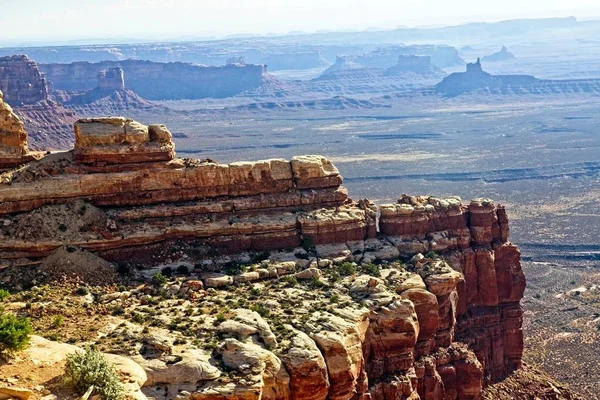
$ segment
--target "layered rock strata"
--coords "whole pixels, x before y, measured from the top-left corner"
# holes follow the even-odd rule
[[[27,143],[27,134],[24,129],[24,125],[8,104],[3,102],[3,94],[0,90],[0,172],[6,169],[20,165],[32,160],[34,156],[29,153]]]
[[[4,93],[5,101],[14,106],[26,104],[31,104],[48,99],[48,85],[45,78],[40,72],[36,63],[28,58],[26,55],[16,55],[14,56],[0,57],[0,90]]]
[[[173,159],[175,154],[171,134],[164,125],[154,125],[146,126],[130,119],[117,117],[113,118],[99,118],[81,119],[74,125],[75,135],[75,142],[74,157],[77,163],[91,165],[114,164],[126,164],[159,161],[169,161]]]
[[[148,393],[167,383],[186,399],[480,399],[484,384],[501,379],[520,365],[523,348],[521,300],[525,285],[518,249],[510,241],[506,209],[482,198],[465,205],[457,198],[403,197],[395,204],[378,206],[368,200],[350,201],[338,170],[323,156],[298,156],[289,161],[279,159],[221,164],[208,160],[176,159],[169,131],[163,126],[145,126],[126,118],[82,119],[75,126],[76,145],[73,151],[51,155],[0,175],[0,264],[16,266],[36,262],[64,245],[81,247],[113,260],[141,261],[168,240],[193,244],[195,261],[201,280],[193,284],[207,299],[249,288],[262,292],[271,280],[282,287],[264,291],[264,301],[252,305],[252,311],[241,307],[228,311],[231,319],[202,318],[203,329],[223,339],[213,350],[194,349],[194,359],[135,359],[149,371]],[[228,275],[232,258],[271,249],[255,268]],[[334,305],[324,307],[320,302],[324,296]],[[178,379],[163,380],[164,373]],[[174,371],[196,371],[181,375]]]
[[[4,101],[12,105],[15,113],[19,116],[29,134],[29,147],[33,149],[44,149],[67,148],[72,146],[72,125],[77,119],[75,112],[64,107],[49,96],[49,84],[40,72],[36,63],[24,55],[0,57],[0,90],[4,92]]]

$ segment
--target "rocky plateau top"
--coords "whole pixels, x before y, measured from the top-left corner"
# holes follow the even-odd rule
[[[133,321],[119,323],[143,346],[127,353],[139,376],[130,387],[131,398],[227,399],[481,399],[485,386],[500,380],[521,367],[523,344],[521,300],[525,286],[518,248],[510,243],[506,209],[484,198],[465,204],[455,197],[445,199],[403,195],[396,204],[377,205],[368,200],[351,201],[337,169],[326,157],[315,155],[225,164],[210,160],[176,159],[170,132],[164,125],[145,125],[123,117],[81,119],[75,125],[75,148],[33,160],[27,158],[25,131],[8,106],[2,105],[4,114],[0,146],[11,150],[12,165],[0,175],[0,267],[4,270],[39,268],[48,276],[78,274],[79,278],[90,281],[109,277],[110,263],[135,263],[149,267],[185,263],[198,278],[174,281],[167,289],[175,298],[162,325],[186,321],[194,326],[195,341],[182,347],[177,333],[154,327],[149,332]],[[100,299],[107,304],[137,313],[150,289],[139,288]],[[206,302],[217,305],[231,302],[233,292],[236,302],[215,315],[194,318],[194,309]],[[177,253],[167,252],[172,243]]]

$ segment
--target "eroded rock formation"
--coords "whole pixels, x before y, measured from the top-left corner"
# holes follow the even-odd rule
[[[155,340],[153,349],[132,357],[145,369],[148,379],[142,386],[143,393],[153,393],[163,387],[177,393],[177,399],[481,399],[483,387],[520,367],[523,348],[521,303],[525,285],[518,248],[508,241],[508,220],[504,208],[482,198],[465,205],[457,198],[403,197],[395,204],[377,206],[368,200],[350,201],[338,170],[323,156],[298,156],[289,161],[280,159],[222,164],[209,160],[175,159],[170,132],[163,126],[145,126],[126,118],[82,119],[75,125],[76,145],[72,151],[52,155],[0,175],[0,263],[16,267],[37,262],[66,245],[77,246],[111,260],[145,261],[160,253],[165,242],[173,240],[192,244],[201,280],[166,289],[187,296],[212,298],[250,288],[262,293],[261,301],[248,309],[239,304],[220,319],[212,315],[202,319],[200,329],[221,340],[173,359],[170,344]],[[234,254],[271,250],[255,268],[232,274],[224,273]],[[119,299],[136,298],[133,293],[118,294]],[[324,307],[323,296],[332,298]]]
[[[36,63],[28,58],[26,55],[16,55],[14,56],[0,57],[0,89],[4,94],[4,101],[14,106],[26,104],[31,104],[48,99],[48,86],[45,78],[40,72]]]
[[[3,102],[3,94],[0,90],[0,171],[23,164],[32,160],[27,145],[27,134],[21,121],[8,104]]]
[[[124,74],[123,69],[119,66],[117,66],[98,73],[98,86],[100,89],[117,90],[121,90],[125,89],[125,85]]]
[[[482,61],[487,62],[496,62],[508,60],[516,58],[515,57],[515,55],[509,51],[508,50],[505,46],[503,46],[500,51],[494,53],[483,57]]]
[[[166,63],[136,60],[125,60],[123,61],[103,61],[98,63],[78,62],[67,64],[42,64],[40,67],[56,89],[70,91],[88,91],[96,88],[98,75],[119,68],[123,70],[127,83],[127,87],[144,98],[152,100],[175,99],[195,99],[211,97],[228,97],[256,89],[275,81],[266,71],[266,66],[260,65],[233,63],[218,67],[209,67],[180,62]],[[117,81],[111,78],[113,82],[112,87]],[[107,79],[101,76],[103,82]]]
[[[439,68],[432,64],[430,56],[404,55],[399,55],[397,64],[388,69],[386,73],[390,75],[399,75],[411,73],[428,76],[444,76],[444,72]]]
[[[553,80],[539,79],[529,75],[492,75],[483,70],[480,58],[477,62],[466,64],[466,72],[453,73],[446,77],[433,88],[433,92],[448,97],[458,96],[464,94],[486,94],[519,95],[531,94],[542,95],[566,93],[600,93],[600,79],[585,79]]]
[[[71,127],[77,118],[75,112],[66,109],[49,96],[48,84],[45,78],[40,72],[36,63],[23,54],[16,56],[0,57],[0,90],[4,92],[4,101],[12,105],[15,113],[19,115],[29,135],[29,146],[34,149],[43,149],[67,148],[72,145]]]

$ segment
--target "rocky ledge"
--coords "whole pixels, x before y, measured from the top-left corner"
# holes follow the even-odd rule
[[[0,264],[6,271],[39,268],[43,271],[60,264],[64,274],[82,269],[107,268],[106,261],[92,262],[98,256],[125,266],[135,263],[146,266],[146,275],[166,266],[193,272],[193,277],[172,279],[166,286],[146,285],[97,297],[97,302],[131,316],[131,320],[115,322],[112,333],[103,332],[99,337],[127,336],[137,345],[121,350],[143,368],[146,376],[136,382],[146,398],[213,399],[480,399],[485,385],[500,380],[521,366],[523,345],[521,300],[525,286],[518,248],[510,243],[506,209],[484,198],[465,204],[458,198],[402,196],[396,204],[381,205],[349,199],[338,170],[325,157],[313,155],[260,161],[220,164],[211,160],[176,159],[169,129],[161,125],[146,126],[125,118],[81,119],[75,126],[75,149],[27,163],[0,176]],[[168,310],[144,328],[141,320],[153,294],[161,295]]]

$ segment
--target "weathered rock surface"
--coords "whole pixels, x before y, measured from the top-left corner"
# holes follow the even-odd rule
[[[48,86],[45,78],[40,72],[36,63],[28,58],[26,55],[17,55],[15,56],[0,57],[0,89],[4,94],[4,100],[8,103],[14,106],[19,106],[25,104],[31,104],[48,99]]]
[[[132,120],[119,117],[80,119],[75,125],[75,146],[74,155],[77,162],[84,164],[116,164],[161,161],[168,161],[174,158],[174,146],[171,135],[164,125],[156,125],[146,126]]]
[[[3,101],[3,92],[0,90],[0,171],[19,165],[32,160],[33,158],[29,153],[27,141],[27,134],[24,129],[24,125],[8,104]]]
[[[480,399],[484,385],[501,379],[520,367],[523,348],[521,300],[525,286],[518,249],[508,241],[509,229],[505,209],[484,198],[463,204],[459,198],[403,197],[396,204],[378,206],[367,200],[352,202],[347,196],[338,170],[324,157],[316,155],[223,165],[212,161],[175,159],[170,134],[164,126],[146,126],[124,118],[80,120],[76,126],[76,149],[70,152],[51,155],[0,176],[0,213],[5,228],[0,234],[0,262],[9,265],[33,263],[60,247],[66,259],[71,245],[117,260],[142,261],[171,239],[195,243],[201,280],[189,294],[189,286],[178,282],[164,288],[166,295],[211,298],[248,288],[232,308],[217,308],[206,318],[189,317],[213,338],[205,347],[176,352],[171,340],[144,338],[144,353],[133,357],[146,373],[144,392],[153,393],[163,384],[180,399],[452,399],[463,400]],[[270,249],[251,270],[231,262],[218,264],[216,258]],[[133,291],[101,298],[105,303],[134,302],[138,295]],[[66,209],[79,214],[78,221],[55,222],[54,217],[64,218]],[[28,220],[44,229],[25,229]],[[401,256],[411,260],[404,264],[398,261]]]

